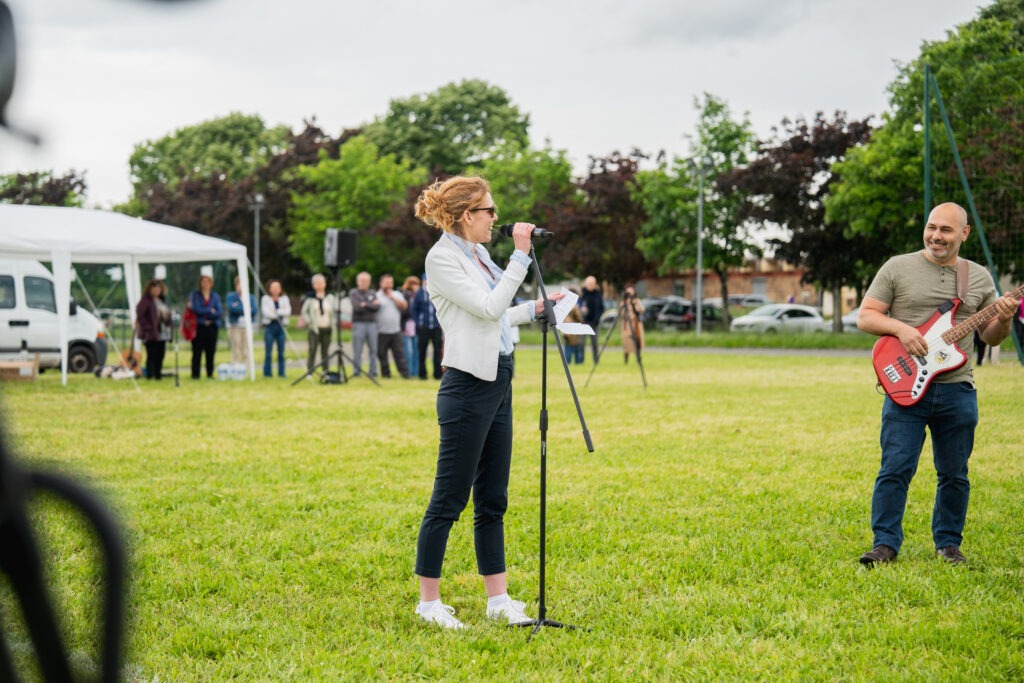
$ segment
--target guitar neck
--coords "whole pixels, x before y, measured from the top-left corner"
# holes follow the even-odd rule
[[[980,329],[992,318],[996,315],[995,304],[992,304],[973,315],[964,321],[947,330],[941,337],[946,344],[953,344]],[[1024,296],[1024,285],[1020,286],[1008,294],[1018,299]]]

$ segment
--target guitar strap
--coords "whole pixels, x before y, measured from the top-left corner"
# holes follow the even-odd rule
[[[966,303],[966,297],[968,288],[969,274],[969,262],[962,258],[958,258],[956,284],[957,297],[962,303]]]

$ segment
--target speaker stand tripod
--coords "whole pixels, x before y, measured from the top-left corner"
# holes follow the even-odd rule
[[[338,268],[334,268],[334,277],[339,286],[336,294],[335,327],[338,336],[336,349],[292,383],[294,387],[315,372],[320,371],[322,375],[330,371],[330,360],[337,359],[339,370],[340,384],[346,384],[348,380],[345,364],[346,359],[350,362],[357,373],[368,378],[377,386],[381,386],[374,377],[365,373],[357,362],[345,353],[343,347],[343,334],[340,303],[345,289],[345,285]],[[310,348],[308,352],[313,352]]]

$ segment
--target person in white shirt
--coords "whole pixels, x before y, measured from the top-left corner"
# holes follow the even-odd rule
[[[528,270],[532,224],[516,223],[513,232],[515,250],[505,271],[492,262],[482,244],[488,242],[498,213],[486,181],[480,178],[454,177],[425,189],[417,202],[416,216],[443,233],[426,258],[426,286],[444,333],[443,373],[436,402],[440,432],[439,450],[433,492],[418,534],[415,573],[419,576],[420,600],[415,613],[427,622],[454,629],[464,628],[451,607],[441,603],[439,587],[442,566],[450,529],[467,505],[471,492],[474,500],[474,534],[477,563],[488,598],[486,616],[514,625],[528,625],[536,622],[524,613],[525,603],[510,599],[507,593],[503,519],[507,507],[512,445],[512,326],[528,322],[544,310],[542,300],[509,307]]]
[[[318,273],[312,276],[311,283],[313,290],[302,302],[300,313],[307,329],[308,335],[308,348],[307,369],[311,374],[318,364],[316,360],[319,348],[320,365],[327,361],[332,334],[332,330],[338,309],[337,297],[333,294],[326,292],[327,282],[325,275]],[[325,365],[324,370],[328,369]]]
[[[272,377],[272,354],[275,344],[278,351],[278,377],[285,377],[285,361],[284,350],[286,335],[285,331],[291,311],[290,302],[287,296],[283,295],[281,282],[275,279],[270,281],[267,285],[267,293],[261,298],[261,317],[264,328],[265,348],[265,355],[263,373],[265,377]]]

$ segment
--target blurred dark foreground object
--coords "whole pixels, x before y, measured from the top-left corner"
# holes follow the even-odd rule
[[[43,579],[44,573],[40,550],[29,521],[28,504],[33,494],[39,491],[48,491],[70,503],[91,523],[99,541],[103,556],[106,589],[102,605],[100,681],[110,683],[120,680],[124,611],[125,551],[118,525],[113,517],[92,492],[62,476],[23,468],[14,461],[8,449],[2,425],[0,425],[0,569],[9,576],[13,594],[17,596],[43,679],[49,683],[74,682],[64,641],[57,624],[56,613]],[[21,680],[15,669],[3,630],[0,625],[0,681],[16,682]]]

